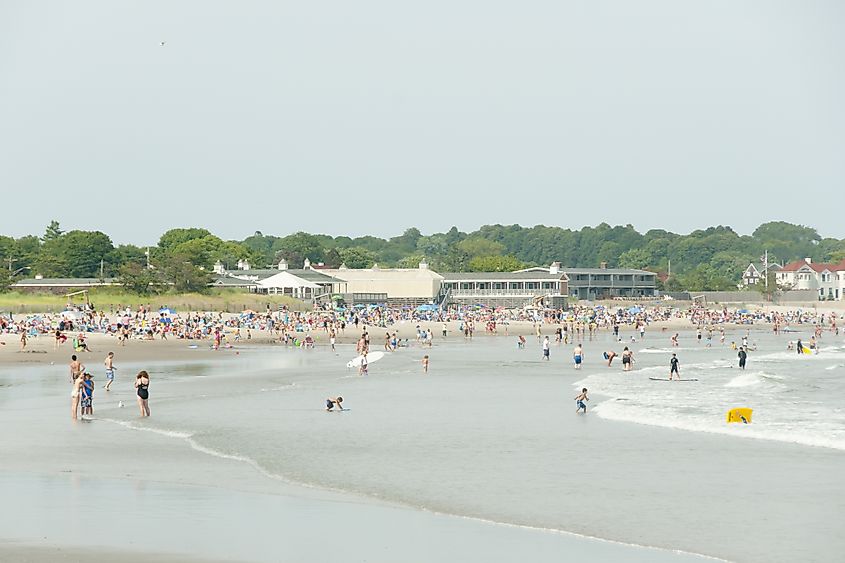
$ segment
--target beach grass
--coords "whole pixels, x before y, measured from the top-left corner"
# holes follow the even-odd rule
[[[213,289],[204,294],[194,293],[166,293],[142,296],[113,288],[92,288],[89,292],[89,300],[99,310],[109,311],[120,306],[136,308],[140,304],[149,305],[153,310],[163,306],[169,307],[177,311],[218,311],[235,313],[250,309],[260,312],[265,311],[268,306],[275,311],[282,304],[293,310],[307,310],[311,307],[302,301],[286,296],[252,294],[244,291],[232,289]],[[9,313],[46,313],[63,311],[68,303],[67,297],[46,292],[12,292],[0,293],[0,312]],[[84,301],[84,296],[78,295],[72,298],[74,304],[80,305]]]

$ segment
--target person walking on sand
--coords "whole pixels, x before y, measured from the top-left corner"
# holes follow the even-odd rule
[[[22,352],[25,350],[27,343],[27,333],[25,328],[21,333],[20,340],[20,352]]]
[[[575,365],[575,370],[580,370],[583,358],[583,349],[581,344],[577,344],[573,352],[573,358]]]
[[[679,367],[679,361],[677,358],[676,354],[673,353],[670,362],[670,373],[669,380],[671,381],[676,374],[679,381],[680,380]]]
[[[550,357],[550,345],[549,336],[545,336],[542,345],[542,355],[543,353],[542,359],[548,361],[549,361]]]
[[[577,405],[576,413],[580,413],[582,410],[585,415],[587,411],[586,401],[589,401],[589,397],[587,396],[588,388],[582,388],[582,392],[577,396],[575,398]]]
[[[114,353],[110,351],[104,360],[105,374],[107,381],[106,385],[104,387],[105,391],[110,391],[110,387],[114,379],[114,370],[116,369],[113,364]]]
[[[138,373],[136,377],[135,386],[137,395],[137,399],[141,414],[142,417],[150,417],[150,409],[148,404],[149,394],[148,388],[150,383],[149,374],[143,370]]]

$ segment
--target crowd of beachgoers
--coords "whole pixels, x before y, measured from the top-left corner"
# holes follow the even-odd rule
[[[153,308],[149,305],[128,306],[108,311],[98,310],[90,306],[69,309],[58,313],[0,316],[0,334],[21,335],[22,350],[28,337],[50,334],[55,336],[57,346],[72,338],[74,348],[84,349],[86,335],[93,333],[112,335],[122,344],[131,339],[160,339],[213,340],[219,345],[223,339],[251,340],[254,332],[260,332],[288,343],[307,343],[307,334],[313,331],[337,332],[340,337],[347,329],[386,328],[402,323],[458,323],[457,330],[462,332],[482,326],[488,334],[508,333],[511,323],[523,325],[566,325],[575,333],[626,326],[638,329],[656,323],[671,323],[676,327],[702,328],[726,325],[769,325],[776,329],[788,330],[793,325],[811,325],[836,329],[837,322],[843,315],[832,312],[818,312],[814,309],[782,311],[695,307],[641,306],[611,308],[599,305],[580,304],[565,310],[526,308],[514,309],[467,306],[439,309],[429,305],[414,307],[357,306],[341,310],[318,308],[305,312],[284,309],[260,311],[248,310],[238,313],[175,311],[165,306]]]

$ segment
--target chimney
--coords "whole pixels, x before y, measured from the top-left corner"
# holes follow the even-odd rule
[[[602,261],[600,264],[600,269],[607,269],[607,263],[606,261]]]
[[[429,267],[428,263],[424,260],[420,262],[418,267],[419,267],[420,270],[427,270]]]
[[[553,275],[555,275],[560,273],[560,262],[554,261],[556,262],[552,262],[549,268],[549,273]]]
[[[311,268],[311,263],[309,259],[307,258],[305,258],[303,266],[303,269],[307,269],[306,270]]]
[[[804,259],[807,264],[812,264],[812,259],[809,257],[807,257]]]
[[[286,270],[288,269],[288,265],[287,261],[283,258],[281,258],[277,266],[278,270]]]

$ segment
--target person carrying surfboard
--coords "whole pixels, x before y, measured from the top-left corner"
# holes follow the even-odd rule
[[[670,371],[669,380],[671,381],[674,375],[678,375],[678,380],[680,380],[679,367],[679,360],[674,352],[670,361]]]

